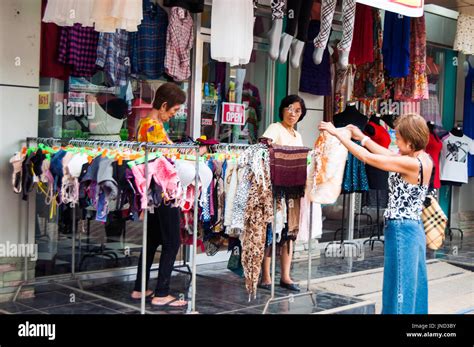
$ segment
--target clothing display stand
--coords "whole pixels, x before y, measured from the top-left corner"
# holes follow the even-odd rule
[[[275,298],[275,291],[276,245],[276,229],[272,227],[272,257],[271,270],[272,274],[271,289],[271,296],[266,303],[262,314],[266,313],[271,302],[276,302],[285,300],[289,300],[293,298],[303,296],[310,295],[314,306],[316,306],[316,302],[313,296],[314,292],[310,291],[311,269],[311,257],[312,245],[311,241],[312,235],[312,223],[310,223],[309,235],[308,252],[308,271],[307,292],[304,293],[292,294],[282,297]],[[252,145],[246,144],[219,144],[211,146],[211,148],[216,150],[223,149],[229,150],[233,148],[239,148],[243,149],[247,148]],[[274,196],[273,206],[274,220],[274,225],[276,225],[276,209],[277,204]],[[310,221],[312,221],[313,209],[311,203],[310,210]]]
[[[450,198],[449,199],[448,218],[447,226],[446,230],[446,234],[449,235],[450,239],[450,241],[452,241],[453,235],[452,231],[456,231],[460,233],[461,237],[461,242],[463,239],[463,230],[459,228],[455,228],[451,227],[451,221],[452,201],[452,193],[453,187],[452,185],[449,189],[449,194]]]
[[[358,238],[361,238],[361,232],[369,227],[373,226],[372,217],[367,213],[362,212],[362,194],[364,193],[360,193],[356,198],[356,202],[357,208],[360,211],[357,213],[355,213],[355,217],[353,218],[357,218],[357,226]],[[360,226],[361,216],[366,217],[366,224],[362,227]]]
[[[146,279],[147,239],[147,222],[148,216],[147,209],[144,210],[142,245],[142,275],[141,302],[140,309],[132,305],[84,290],[81,282],[81,278],[77,276],[75,271],[76,225],[75,221],[76,213],[76,205],[72,206],[73,219],[72,232],[72,259],[71,272],[68,277],[46,281],[28,279],[28,262],[27,253],[25,256],[24,280],[19,286],[12,300],[16,300],[23,286],[29,285],[53,283],[57,285],[74,291],[119,305],[134,310],[138,310],[143,314],[152,312],[145,310]],[[130,148],[137,148],[144,151],[145,155],[145,182],[147,182],[149,173],[148,166],[148,157],[150,150],[163,149],[181,149],[194,150],[196,159],[195,174],[195,187],[198,187],[199,181],[199,146],[194,144],[166,144],[166,145],[146,143],[121,141],[81,140],[71,140],[51,138],[40,138],[30,137],[26,139],[26,148],[30,147],[31,142],[42,143],[52,146],[55,145],[65,145],[95,147]],[[188,305],[187,313],[196,313],[196,266],[197,244],[198,196],[199,195],[195,193],[194,202],[193,247],[192,254],[191,285],[189,289],[191,293]],[[29,225],[28,221],[26,227],[25,244],[29,244]],[[78,288],[61,283],[63,281],[76,281]],[[29,200],[27,200],[27,222],[29,216]]]
[[[371,251],[372,249],[373,251],[375,242],[381,242],[383,246],[385,241],[380,238],[381,234],[380,212],[380,210],[379,191],[377,188],[376,193],[376,209],[377,213],[376,220],[376,225],[377,235],[372,234],[369,239],[364,241],[363,245],[364,245],[368,242],[371,246]]]
[[[334,241],[329,242],[326,246],[325,249],[325,255],[329,246],[334,244],[339,245],[339,253],[341,256],[343,260],[345,256],[345,246],[348,245],[352,246],[359,250],[359,246],[357,243],[350,241],[345,241],[344,238],[345,222],[346,214],[345,216],[346,202],[346,197],[347,193],[343,193],[343,209],[341,221],[341,228],[337,229],[334,236]],[[341,234],[341,237],[339,241],[336,241],[337,234],[340,230]],[[348,232],[350,235],[350,231],[348,228]],[[350,236],[349,239],[353,239]]]
[[[312,202],[310,205],[310,222],[308,248],[308,268],[307,291],[303,293],[294,294],[290,294],[282,297],[275,298],[275,283],[276,261],[276,231],[277,217],[276,219],[277,211],[277,201],[275,196],[273,202],[274,223],[274,227],[272,227],[272,252],[271,275],[272,280],[271,285],[271,297],[267,301],[262,314],[266,314],[271,303],[287,300],[291,300],[296,297],[300,297],[309,295],[311,299],[314,307],[316,306],[316,302],[313,296],[315,293],[310,290],[311,270],[311,256],[312,246],[311,242],[312,234],[312,225],[313,209]]]

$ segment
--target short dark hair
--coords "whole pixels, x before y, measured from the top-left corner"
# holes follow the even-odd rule
[[[302,112],[302,113],[298,121],[299,123],[305,116],[307,111],[306,108],[305,103],[303,99],[297,95],[287,95],[281,102],[279,109],[279,116],[280,120],[283,120],[284,109],[292,104],[296,102],[299,102],[301,106]]]
[[[184,91],[176,84],[171,82],[167,82],[160,86],[156,91],[155,97],[153,103],[153,109],[160,109],[166,101],[167,105],[166,111],[175,106],[183,104],[186,100],[186,95]]]

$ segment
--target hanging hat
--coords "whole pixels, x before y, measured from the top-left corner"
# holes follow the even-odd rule
[[[215,145],[221,143],[218,140],[214,139],[207,139],[207,136],[203,135],[204,136],[199,137],[196,141],[200,143],[200,144],[207,145]]]

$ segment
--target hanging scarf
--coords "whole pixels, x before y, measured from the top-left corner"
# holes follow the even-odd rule
[[[297,199],[303,197],[304,193],[307,175],[307,156],[310,149],[305,147],[285,146],[271,145],[269,147],[270,157],[271,179],[274,191],[277,196],[285,196],[289,199]]]

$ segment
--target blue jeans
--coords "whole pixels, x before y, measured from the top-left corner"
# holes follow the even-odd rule
[[[426,241],[424,229],[422,222],[418,220],[403,219],[399,220],[390,219],[386,221],[385,232],[385,248],[383,290],[382,307],[382,314],[428,314],[428,285],[426,263]]]

